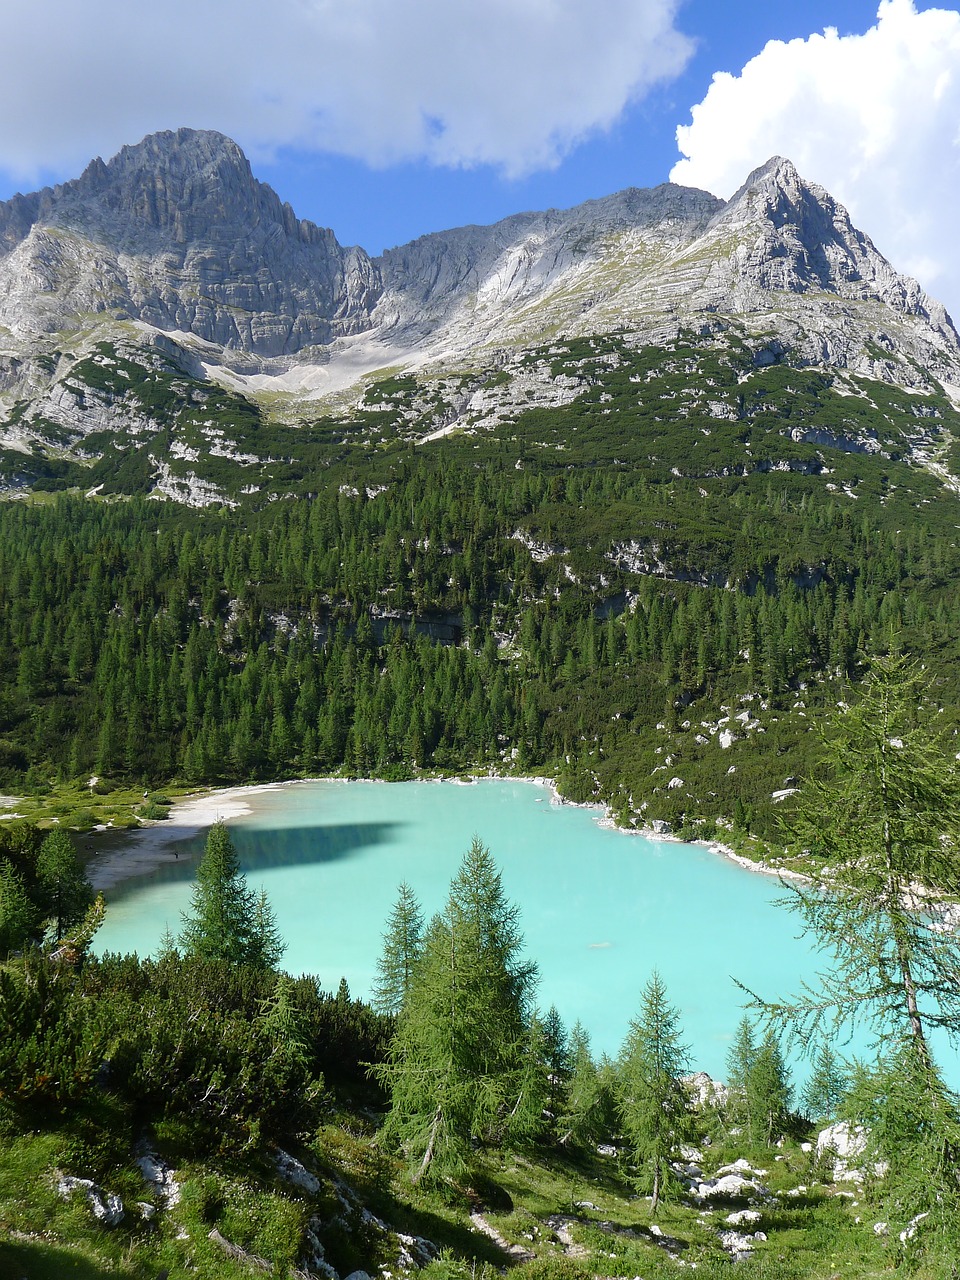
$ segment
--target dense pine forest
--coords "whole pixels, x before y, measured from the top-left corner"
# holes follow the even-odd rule
[[[536,410],[488,432],[413,445],[390,422],[412,396],[411,379],[393,379],[368,395],[381,409],[341,426],[312,472],[286,491],[252,494],[200,512],[137,494],[62,495],[0,505],[0,785],[15,791],[93,776],[156,785],[173,780],[193,784],[304,776],[334,770],[403,778],[423,769],[511,769],[552,773],[572,799],[604,799],[624,821],[661,819],[691,832],[736,812],[767,833],[771,794],[810,763],[809,719],[858,678],[863,651],[881,649],[891,635],[928,664],[948,717],[957,701],[958,550],[952,497],[931,473],[896,456],[916,421],[889,387],[883,414],[839,395],[821,375],[773,367],[749,383],[754,408],[699,429],[692,409],[671,425],[654,413],[695,374],[732,396],[743,356],[681,347],[665,372],[662,353],[638,352],[611,372],[592,346],[567,350],[557,369],[601,369],[587,396],[562,410]],[[878,452],[852,452],[836,433],[863,428],[863,414]],[[796,443],[785,429],[798,422],[833,445]],[[717,749],[726,721],[735,740]]]

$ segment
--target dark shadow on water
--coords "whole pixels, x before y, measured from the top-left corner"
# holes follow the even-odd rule
[[[363,850],[376,845],[393,843],[404,824],[397,822],[371,822],[274,829],[276,830],[230,828],[230,835],[238,854],[243,873],[253,879],[257,872],[273,868],[287,868],[337,862],[362,855]],[[119,884],[108,893],[109,900],[115,902],[142,889],[145,883],[175,883],[193,880],[197,863],[204,849],[206,835],[202,834],[176,845],[177,857],[171,847],[168,859],[146,875]]]

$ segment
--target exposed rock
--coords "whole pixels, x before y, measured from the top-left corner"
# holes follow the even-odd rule
[[[200,129],[153,134],[105,163],[95,159],[78,179],[0,206],[0,322],[17,332],[45,333],[68,327],[71,318],[93,312],[142,321],[160,330],[183,331],[220,346],[275,356],[326,342],[369,326],[369,313],[381,290],[379,272],[363,250],[341,248],[332,232],[298,219],[268,186],[256,180],[242,151],[225,136]]]
[[[695,1107],[700,1110],[710,1107],[716,1108],[725,1106],[728,1102],[729,1092],[726,1085],[713,1079],[706,1072],[697,1072],[683,1078],[683,1083]],[[699,1159],[701,1155],[697,1154],[690,1158]]]
[[[762,1216],[758,1211],[750,1209],[745,1209],[730,1214],[725,1219],[725,1223],[733,1227],[738,1227],[752,1225],[760,1221]]]
[[[475,1211],[470,1214],[470,1219],[475,1229],[483,1233],[496,1243],[503,1251],[519,1262],[533,1260],[535,1254],[520,1245],[509,1243],[484,1216]]]
[[[816,1146],[816,1156],[818,1160],[824,1159],[830,1152],[836,1156],[832,1170],[833,1181],[863,1182],[868,1170],[864,1168],[862,1159],[868,1148],[869,1132],[864,1126],[839,1122],[821,1131],[818,1135]],[[873,1176],[884,1177],[888,1167],[882,1162],[877,1162],[868,1169]]]
[[[755,1249],[755,1240],[767,1238],[762,1233],[758,1233],[754,1236],[731,1231],[721,1231],[719,1235],[721,1246],[730,1256],[735,1261],[745,1261],[751,1257]]]
[[[321,1184],[318,1178],[312,1173],[297,1159],[279,1148],[275,1154],[275,1163],[280,1176],[287,1182],[312,1195],[317,1194],[321,1189]]]
[[[179,1203],[181,1196],[181,1188],[174,1175],[173,1169],[143,1143],[141,1145],[135,1162],[145,1180],[154,1190],[166,1209],[174,1207]]]
[[[112,1227],[118,1225],[125,1215],[122,1202],[118,1196],[106,1191],[91,1180],[64,1175],[58,1175],[56,1182],[56,1192],[64,1198],[69,1198],[77,1189],[83,1192],[93,1215],[100,1224],[106,1227]]]

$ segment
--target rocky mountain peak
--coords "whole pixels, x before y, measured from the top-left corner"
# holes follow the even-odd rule
[[[255,178],[245,155],[236,143],[216,131],[184,129],[154,133],[135,145],[127,146],[106,163],[98,156],[78,179],[42,192],[36,220],[92,231],[107,231],[127,246],[152,233],[182,246],[194,241],[228,240],[263,223],[276,225],[284,234],[311,244],[325,240],[335,243],[333,233],[297,219],[289,205],[283,204],[270,187]]]
[[[764,289],[800,294],[813,290],[850,300],[882,302],[897,313],[917,316],[926,321],[956,350],[959,340],[950,318],[941,304],[927,295],[915,280],[899,274],[864,233],[855,227],[847,210],[822,187],[802,178],[791,161],[776,155],[752,172],[715,218],[711,229],[727,238],[732,231],[739,241],[736,263],[740,276]]]
[[[369,325],[368,313],[380,291],[379,275],[364,251],[340,247],[332,231],[299,219],[268,185],[257,181],[239,145],[215,131],[181,129],[151,135],[106,162],[97,157],[78,179],[0,205],[0,261],[12,277],[6,305],[0,298],[0,323],[8,313],[15,326],[49,331],[69,326],[73,316],[105,311],[120,319],[138,319],[159,329],[187,331],[206,341],[266,356],[292,354],[305,346],[323,344]],[[45,280],[41,304],[25,308],[20,281]]]

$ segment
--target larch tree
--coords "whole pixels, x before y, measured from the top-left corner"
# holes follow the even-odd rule
[[[59,942],[71,926],[80,922],[93,901],[94,895],[72,840],[65,831],[57,829],[50,832],[41,845],[37,859],[37,878],[44,896],[46,914],[52,922],[55,941]]]
[[[832,716],[826,728],[824,768],[803,786],[787,835],[792,849],[808,858],[809,883],[791,887],[788,900],[820,951],[831,957],[832,965],[791,1000],[757,1003],[806,1042],[848,1023],[862,1023],[883,1042],[904,1038],[921,1061],[933,1069],[928,1033],[935,1027],[960,1040],[960,943],[954,931],[936,928],[923,907],[933,898],[960,898],[960,771],[953,753],[942,746],[931,723],[936,712],[923,698],[924,672],[897,656],[874,658],[857,702]]]
[[[960,1040],[960,937],[936,920],[936,900],[960,898],[960,775],[954,745],[942,742],[936,730],[937,708],[927,699],[927,673],[899,655],[874,657],[856,702],[832,715],[824,733],[825,757],[823,769],[803,786],[788,834],[795,851],[804,853],[811,869],[809,883],[792,888],[788,901],[830,965],[795,996],[775,1002],[754,999],[771,1023],[792,1031],[806,1045],[859,1024],[871,1031],[881,1061],[872,1078],[883,1091],[882,1123],[872,1126],[874,1157],[889,1164],[887,1193],[893,1213],[926,1214],[909,1238],[954,1233],[960,1210],[960,1100],[945,1087],[931,1049],[930,1032],[937,1031],[955,1046]],[[886,1141],[908,1116],[921,1117],[921,1145]],[[898,1198],[897,1188],[909,1184],[918,1192]],[[869,1122],[871,1108],[863,1103],[862,1114]],[[911,1171],[908,1152],[918,1155]]]
[[[452,883],[444,911],[430,922],[425,934],[423,950],[385,1062],[376,1070],[392,1101],[383,1134],[407,1155],[413,1180],[459,1177],[472,1166],[474,1141],[498,1142],[512,1138],[515,1128],[526,1129],[530,1117],[523,1104],[535,966],[523,960],[517,908],[508,902],[490,851],[475,838]]]
[[[655,971],[643,990],[639,1015],[632,1021],[619,1058],[619,1093],[618,1104],[622,1127],[638,1172],[638,1185],[652,1195],[651,1213],[655,1213],[662,1195],[672,1188],[670,1158],[689,1130],[690,1114],[688,1096],[681,1079],[688,1066],[688,1050],[682,1042],[677,1009],[668,1003],[664,982]]]
[[[841,1103],[849,1088],[848,1072],[829,1042],[824,1039],[815,1054],[811,1073],[801,1093],[800,1101],[805,1115],[814,1120],[833,1120],[836,1116]]]
[[[557,1128],[561,1145],[569,1144],[575,1147],[589,1147],[606,1137],[610,1130],[612,1117],[611,1097],[607,1078],[594,1061],[590,1049],[589,1035],[581,1023],[577,1022],[571,1031],[568,1050],[570,1069],[569,1079],[565,1093],[565,1107],[558,1117]]]

